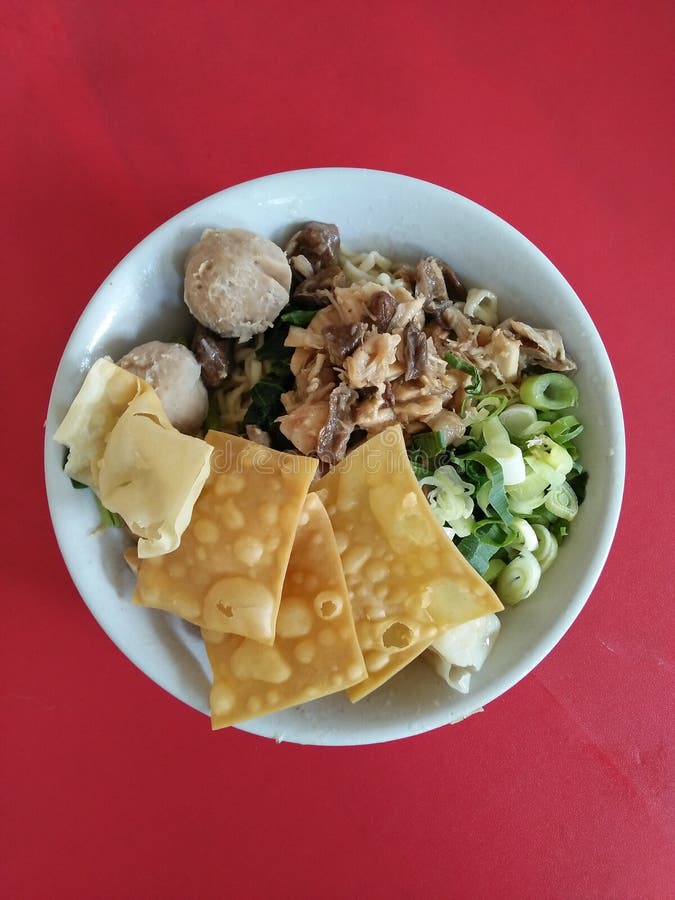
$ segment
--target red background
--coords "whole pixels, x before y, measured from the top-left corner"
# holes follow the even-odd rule
[[[390,2],[367,10],[364,3],[174,2],[4,0],[0,8],[0,175],[2,204],[3,370],[3,623],[0,632],[1,777],[0,893],[11,898],[264,898],[464,898],[673,897],[673,631],[673,276],[673,6],[665,2],[523,3]],[[592,314],[616,368],[626,416],[629,468],[621,523],[608,564],[584,612],[554,652],[527,678],[477,717],[417,738],[366,748],[322,749],[276,744],[233,729],[211,735],[207,720],[170,697],[131,666],[93,621],[67,575],[52,534],[42,481],[42,428],[53,374],[71,328],[100,281],[135,243],[174,212],[218,189],[270,172],[325,165],[354,165],[404,172],[451,188],[496,211],[535,242],[566,275]]]

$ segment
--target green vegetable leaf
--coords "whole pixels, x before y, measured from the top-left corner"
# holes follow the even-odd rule
[[[94,495],[95,497],[100,517],[100,528],[104,530],[110,527],[120,528],[124,524],[123,519],[117,513],[113,513],[104,506],[98,497],[99,496]]]
[[[294,309],[281,314],[281,320],[282,322],[301,327],[306,327],[312,320],[318,311],[317,309]]]
[[[454,369],[471,375],[472,381],[465,389],[466,394],[473,395],[477,395],[481,393],[482,387],[482,382],[480,374],[477,368],[465,360],[450,353],[445,354],[445,361],[451,369]]]
[[[502,469],[498,461],[486,453],[478,451],[461,457],[464,462],[464,471],[468,479],[477,484],[480,477],[471,463],[476,463],[483,469],[487,478],[483,475],[480,486],[488,479],[490,482],[490,488],[487,494],[488,503],[503,522],[508,524],[513,520],[513,515],[510,511],[505,491]]]

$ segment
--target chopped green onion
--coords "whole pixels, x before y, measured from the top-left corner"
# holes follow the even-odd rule
[[[583,432],[583,427],[576,417],[571,415],[567,415],[559,418],[546,427],[546,433],[557,443],[563,445],[573,440]]]
[[[480,422],[494,415],[498,415],[507,407],[508,399],[504,394],[485,394],[471,395],[464,398],[461,409],[460,415],[469,423]]]
[[[582,468],[576,468],[577,464],[575,462],[575,467],[572,474],[568,477],[568,482],[575,494],[580,505],[585,498],[587,482],[588,482],[588,473]]]
[[[518,436],[517,440],[521,443],[545,433],[548,423],[545,421],[537,418],[532,424],[524,428],[520,435]]]
[[[432,459],[445,450],[447,445],[443,438],[442,432],[437,431],[424,432],[414,435],[411,444],[412,448],[427,456],[427,458]]]
[[[517,403],[506,407],[499,415],[500,420],[511,437],[520,437],[527,428],[537,422],[537,412],[532,406],[521,403]]]
[[[494,582],[506,565],[506,561],[496,556],[494,556],[490,561],[486,570],[483,576],[484,580],[490,585]]]
[[[483,423],[483,437],[485,441],[485,452],[498,461],[502,469],[504,484],[508,486],[522,482],[526,476],[526,471],[521,449],[510,442],[509,435],[506,429],[498,417],[494,416]]]
[[[483,542],[495,547],[500,548],[511,546],[517,538],[518,533],[511,525],[507,525],[496,519],[485,519],[476,523],[473,528],[473,534]]]
[[[484,576],[489,566],[492,557],[499,551],[499,547],[482,542],[476,535],[472,534],[463,538],[458,542],[457,547],[464,557],[479,575]]]
[[[518,517],[513,519],[511,526],[517,532],[517,537],[512,545],[514,549],[534,552],[538,545],[538,539],[536,534],[532,525],[523,518]]]
[[[506,491],[511,511],[521,516],[530,514],[543,505],[545,498],[545,492],[551,481],[540,472],[530,471],[524,480],[516,485],[509,486]]]
[[[432,487],[427,496],[433,513],[441,525],[448,526],[458,537],[465,537],[471,533],[473,524],[473,501],[471,497],[474,490],[473,484],[464,482],[454,467],[450,465],[444,465],[437,468],[433,474],[420,479],[420,486]]]
[[[552,487],[547,493],[545,501],[545,506],[547,510],[555,516],[570,522],[576,515],[578,511],[578,501],[575,493],[571,486],[565,481],[563,484],[556,487]]]
[[[428,458],[424,455],[413,449],[408,449],[408,456],[411,467],[417,479],[421,479],[429,474],[428,462]]]
[[[508,524],[512,520],[513,516],[509,508],[504,488],[504,479],[501,466],[493,457],[483,452],[475,452],[462,457],[466,464],[474,462],[480,465],[485,471],[490,482],[490,486],[487,497],[489,504],[502,521]],[[470,478],[470,469],[467,464],[466,473]],[[470,479],[476,483],[475,478]]]
[[[540,410],[557,410],[575,406],[578,401],[578,389],[569,377],[561,373],[548,372],[543,374],[529,376],[524,379],[520,386],[520,396],[522,401]]]
[[[505,566],[497,578],[495,585],[495,590],[503,604],[513,606],[531,595],[539,584],[541,573],[540,565],[532,553],[528,551],[523,551]]]
[[[535,524],[531,526],[537,538],[538,544],[537,548],[532,551],[540,566],[542,574],[549,568],[557,556],[558,552],[558,543],[552,533],[543,525],[539,524]]]
[[[574,461],[568,451],[546,435],[541,435],[528,441],[525,460],[535,472],[545,466],[553,470],[561,476],[565,476],[573,469]]]
[[[456,370],[461,371],[471,376],[471,383],[465,389],[466,394],[473,395],[480,394],[482,387],[482,382],[480,374],[477,368],[473,365],[451,353],[445,354],[445,360],[449,367]]]

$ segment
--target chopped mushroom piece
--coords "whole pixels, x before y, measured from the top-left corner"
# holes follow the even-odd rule
[[[308,274],[303,274],[307,270],[301,265],[300,271],[306,278],[320,270],[339,263],[340,243],[340,237],[337,225],[312,221],[307,223],[290,238],[286,247],[286,254],[296,269],[295,261],[296,257],[303,257],[305,261],[309,263],[312,271]]]
[[[355,403],[358,397],[355,391],[343,384],[335,388],[330,394],[328,404],[328,417],[326,423],[318,434],[316,451],[318,458],[323,462],[333,465],[343,459],[346,453],[347,445],[355,424],[353,415]]]
[[[425,312],[431,316],[438,316],[452,301],[463,301],[467,295],[466,288],[453,269],[442,260],[432,257],[426,257],[419,260],[416,272],[415,295],[423,298]]]
[[[335,287],[347,287],[347,280],[343,270],[339,266],[332,265],[320,270],[316,274],[312,274],[300,282],[293,292],[293,300],[301,306],[310,308],[326,306],[332,299]]]
[[[194,334],[191,347],[196,359],[200,363],[202,380],[207,388],[215,389],[222,386],[229,376],[234,360],[234,343],[232,339],[222,338],[199,323]]]
[[[366,316],[373,324],[379,332],[385,332],[389,330],[389,327],[397,307],[396,299],[387,291],[381,290],[371,296],[367,302],[365,312]]]
[[[452,301],[464,301],[467,296],[467,289],[453,268],[447,262],[437,258],[437,262],[443,274],[448,295]]]
[[[425,313],[437,317],[451,303],[446,286],[442,271],[436,259],[432,257],[427,257],[419,260],[416,273],[415,296],[423,299]]]
[[[426,373],[428,362],[427,336],[413,323],[409,323],[403,333],[403,354],[406,368],[403,377],[405,381],[410,381]]]
[[[332,365],[341,365],[346,357],[350,356],[362,342],[368,326],[362,322],[329,326],[324,329],[323,334],[325,345]]]

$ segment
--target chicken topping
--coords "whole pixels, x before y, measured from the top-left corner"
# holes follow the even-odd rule
[[[472,374],[445,361],[449,353],[474,367],[480,372],[484,392],[515,384],[531,365],[558,371],[574,371],[575,363],[567,357],[558,331],[536,328],[510,318],[499,325],[497,295],[481,287],[468,290],[452,267],[436,256],[425,256],[415,266],[399,265],[376,252],[353,254],[342,252],[336,225],[309,221],[290,238],[285,251],[292,270],[291,310],[317,310],[306,326],[289,325],[284,344],[294,351],[289,363],[294,386],[280,395],[284,413],[276,420],[283,435],[301,452],[317,457],[325,469],[343,458],[356,429],[370,436],[397,422],[410,434],[431,429],[442,433],[445,446],[462,441],[465,425],[461,417]],[[200,359],[205,374],[214,336],[204,329],[199,334],[207,361]],[[250,434],[252,440],[267,440],[266,430]],[[271,419],[262,423],[274,433]]]
[[[344,370],[347,382],[351,387],[363,388],[373,384],[383,389],[385,383],[394,379],[402,373],[403,368],[396,358],[396,350],[401,340],[401,335],[380,334],[375,329],[371,329],[366,334],[360,347],[350,356],[344,360]]]

